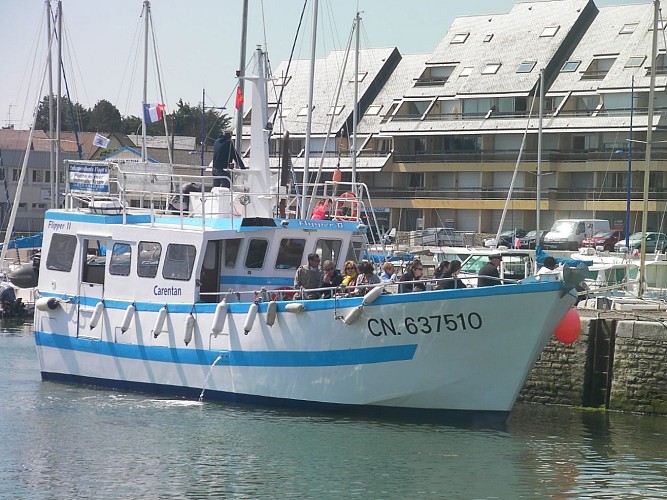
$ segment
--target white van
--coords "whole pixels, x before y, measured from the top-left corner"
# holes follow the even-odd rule
[[[599,231],[610,231],[610,221],[598,219],[562,219],[555,222],[548,233],[544,237],[544,245],[545,249],[577,250],[585,238],[592,236]]]

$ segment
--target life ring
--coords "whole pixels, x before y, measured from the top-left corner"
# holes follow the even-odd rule
[[[359,207],[357,201],[351,201],[352,199],[356,200],[357,196],[351,192],[343,192],[336,203],[336,207],[334,220],[343,221],[355,221],[359,219]]]
[[[296,294],[296,290],[290,286],[284,286],[278,288],[276,292],[271,293],[271,301],[282,300],[292,300]]]

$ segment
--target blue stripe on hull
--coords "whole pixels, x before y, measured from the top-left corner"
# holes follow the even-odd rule
[[[69,336],[35,331],[36,344],[40,346],[120,358],[172,363],[210,366],[221,356],[216,365],[279,367],[304,367],[358,365],[409,360],[413,358],[417,345],[406,345],[323,351],[215,351],[156,346],[143,346],[77,338]]]
[[[208,401],[221,401],[231,403],[298,410],[345,413],[392,419],[408,420],[412,423],[426,423],[455,424],[478,427],[504,429],[509,412],[499,411],[441,410],[414,408],[404,408],[370,405],[352,405],[267,397],[205,389],[203,398]],[[197,388],[136,382],[120,381],[47,372],[41,372],[42,380],[72,384],[80,384],[128,392],[138,392],[158,395],[164,397],[179,397],[192,400],[198,400],[203,388]]]

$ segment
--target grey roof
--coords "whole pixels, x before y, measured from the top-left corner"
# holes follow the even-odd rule
[[[185,136],[173,136],[173,148],[176,150],[195,150],[197,147],[197,140],[195,137]],[[172,137],[158,136],[146,136],[146,142],[147,148],[158,148],[167,149],[168,144],[172,141]],[[142,141],[142,135],[129,134],[128,137],[136,146],[140,146]]]
[[[647,70],[650,66],[650,57],[652,40],[653,7],[651,3],[602,7],[583,37],[568,59],[572,61],[582,61],[576,72],[560,72],[547,93],[561,93],[566,92],[589,93],[609,91],[615,89],[630,90],[633,75],[635,88],[647,90],[649,86],[649,76]],[[604,55],[613,56],[617,59],[603,79],[582,79],[582,75],[595,57]],[[639,68],[625,68],[629,58],[634,56],[647,56],[645,61]],[[667,83],[667,77],[663,75],[656,75],[656,89],[664,88]],[[619,33],[625,24],[639,23],[632,33],[623,34]],[[664,49],[664,31],[658,31],[658,47]]]
[[[1,151],[2,161],[4,168],[21,168],[24,159],[25,151],[16,149],[5,149]],[[50,167],[50,153],[47,151],[31,151],[28,158],[28,167],[37,168],[42,168],[46,169]],[[61,152],[60,157],[62,161],[67,160],[79,160],[78,154],[67,152]]]
[[[457,96],[480,94],[527,93],[534,89],[539,79],[539,69],[547,66],[557,53],[586,8],[594,8],[591,0],[551,0],[516,3],[510,13],[460,17],[455,19],[451,27],[427,62],[427,66],[451,63],[457,65],[446,84],[438,86],[416,86],[406,93],[406,97]],[[518,66],[525,61],[535,61],[536,65],[530,73],[516,73]],[[501,63],[500,69],[496,73],[483,75],[482,71],[488,63]],[[559,26],[555,36],[541,37],[544,27]],[[455,36],[468,33],[465,43],[451,43]],[[469,77],[459,77],[464,67],[474,67]],[[490,41],[484,42],[486,35],[493,35]]]
[[[315,66],[312,125],[311,132],[314,136],[325,136],[332,116],[328,114],[333,105],[345,57],[345,51],[337,50],[332,52],[325,58],[316,59]],[[290,66],[287,84],[284,88],[283,97],[284,128],[293,136],[305,135],[306,125],[306,116],[298,116],[299,112],[308,105],[308,92],[310,60],[293,60]],[[358,94],[363,109],[364,102],[368,103],[381,88],[390,71],[400,58],[399,50],[393,48],[383,48],[361,49],[359,55],[359,74],[366,73],[359,85]],[[342,86],[337,106],[343,106],[342,112],[334,117],[332,131],[337,134],[351,118],[353,111],[354,93],[354,65],[353,54],[350,54],[345,68]],[[287,62],[283,61],[274,73],[274,77],[280,79],[287,71]],[[277,87],[269,96],[269,101],[275,103],[281,87]],[[280,129],[277,119],[273,130]]]
[[[358,124],[358,133],[365,134],[375,133],[379,131],[381,123],[392,104],[398,101],[412,85],[415,77],[421,72],[425,62],[431,55],[426,54],[411,54],[403,55],[398,65],[373,101],[371,106],[381,106],[380,112],[374,115],[364,114]]]

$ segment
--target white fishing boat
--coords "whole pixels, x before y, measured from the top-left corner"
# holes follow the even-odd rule
[[[326,410],[347,410],[364,412],[478,415],[506,418],[541,350],[576,300],[574,287],[579,278],[566,267],[561,275],[534,276],[499,286],[397,294],[385,293],[381,285],[361,295],[307,300],[297,300],[302,291],[291,288],[297,267],[313,252],[341,269],[347,259],[360,260],[368,243],[362,216],[370,204],[366,185],[353,183],[343,198],[333,195],[330,182],[307,186],[310,191],[351,206],[351,213],[328,220],[286,217],[279,208],[299,203],[270,180],[264,54],[258,49],[252,84],[251,152],[248,171],[233,171],[233,188],[211,188],[211,177],[184,175],[182,170],[143,173],[112,162],[70,162],[65,208],[46,212],[34,331],[42,379],[186,397]],[[188,195],[174,194],[174,187],[192,183],[201,187]]]

